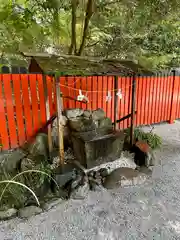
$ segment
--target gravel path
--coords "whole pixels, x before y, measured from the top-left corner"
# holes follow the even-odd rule
[[[145,185],[126,188],[121,188],[111,191],[91,192],[86,200],[82,201],[72,200],[63,203],[51,210],[40,215],[33,217],[27,221],[16,219],[5,222],[0,222],[0,239],[3,240],[67,240],[136,240],[144,239],[155,240],[161,239],[164,240],[171,240],[180,239],[180,122],[172,125],[167,124],[156,126],[154,131],[163,137],[163,146],[161,150],[156,153],[159,163],[153,170],[153,177]]]

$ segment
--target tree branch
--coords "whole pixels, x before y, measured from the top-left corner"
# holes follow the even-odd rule
[[[86,38],[87,38],[88,30],[89,22],[92,16],[94,11],[93,12],[94,8],[94,3],[93,5],[94,1],[92,0],[88,0],[86,11],[86,14],[84,26],[82,39],[81,44],[79,50],[77,54],[78,56],[82,55],[83,50],[84,50]]]
[[[79,3],[79,0],[73,0],[71,1],[72,13],[71,28],[71,45],[70,45],[68,54],[69,54],[72,55],[70,54],[76,53],[76,47],[77,49],[76,42],[76,13],[77,7]]]
[[[86,48],[89,48],[94,46],[98,44],[100,41],[98,41],[92,44],[87,45]]]

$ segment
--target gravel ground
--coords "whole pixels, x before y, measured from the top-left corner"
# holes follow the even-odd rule
[[[143,239],[156,240],[160,239],[165,240],[171,240],[180,239],[180,123],[177,122],[172,125],[164,124],[155,127],[154,132],[158,133],[163,139],[163,146],[161,150],[156,152],[158,161],[157,165],[154,169],[152,179],[148,180],[145,185],[125,188],[121,188],[111,191],[104,190],[99,192],[91,192],[86,200],[80,201],[71,200],[64,202],[48,212],[45,212],[26,221],[17,218],[9,221],[0,223],[0,240],[11,240],[67,240],[128,240]]]

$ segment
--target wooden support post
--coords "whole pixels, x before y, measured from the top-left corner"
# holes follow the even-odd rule
[[[59,146],[59,156],[60,160],[59,164],[61,168],[62,173],[63,172],[64,162],[64,137],[63,139],[64,133],[64,128],[62,124],[63,122],[63,117],[62,115],[63,107],[61,95],[60,86],[60,78],[58,77],[56,77],[56,88],[57,104],[57,113],[58,129]]]
[[[136,77],[137,76],[133,75],[132,84],[132,98],[131,113],[131,121],[130,136],[130,144],[133,145],[134,131],[134,123],[135,113],[135,109],[136,93]]]
[[[118,76],[114,76],[114,90],[115,88],[114,95],[114,130],[117,130],[117,126],[118,112],[118,98],[117,94],[118,88]]]

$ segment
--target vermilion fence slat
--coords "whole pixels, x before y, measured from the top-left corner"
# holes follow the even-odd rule
[[[168,94],[167,94],[169,89],[167,88],[169,88],[168,83],[168,78],[166,75],[164,79],[165,83],[165,90],[164,88],[165,94],[165,106],[164,104],[165,110],[164,119],[167,119],[165,120],[166,122],[169,118],[167,117],[169,117],[168,112]]]
[[[126,93],[128,86],[128,84],[126,84],[126,78],[124,77],[122,77],[121,82],[122,83],[121,87],[124,94],[123,97],[122,102],[121,115],[121,119],[124,115],[125,117],[125,105],[126,105],[127,91]],[[122,124],[121,128],[125,128],[126,126],[125,125],[125,121],[123,121]]]
[[[38,91],[37,86],[37,81],[36,74],[31,74],[30,77],[30,89],[32,109],[33,126],[33,131],[36,132],[40,127],[39,112],[38,101],[39,103],[37,96]]]
[[[118,119],[122,118],[122,110],[123,102],[124,94],[124,90],[122,90],[122,78],[120,77],[118,77],[118,89],[121,89],[122,93],[122,98],[119,103],[118,115]],[[118,124],[120,125],[118,126],[121,130],[122,126],[122,122]]]
[[[73,98],[74,96],[74,88],[73,90],[74,84],[74,77],[69,76],[67,79],[68,79],[68,84],[67,82],[68,88],[68,96]],[[67,102],[68,100],[69,104],[69,108],[75,108],[75,101],[70,99],[66,99],[63,101]]]
[[[52,83],[52,96],[53,108],[53,112],[55,112],[57,108],[57,100],[56,93],[56,89],[57,81],[59,84],[59,79],[55,77],[52,77],[51,81]]]
[[[52,116],[54,112],[53,100],[52,96],[53,90],[52,83],[51,79],[52,81],[52,77],[48,76],[46,77],[47,85],[48,99],[49,106],[49,110],[50,116]],[[47,115],[48,117],[48,113],[46,113]]]
[[[106,103],[107,89],[107,76],[103,76],[102,79],[102,108],[106,113],[106,107],[107,103]]]
[[[168,119],[166,120],[170,121],[170,116],[172,104],[172,100],[173,90],[173,83],[174,81],[172,76],[170,76],[168,77],[169,83],[169,89],[168,87],[169,91],[167,92],[168,98]]]
[[[129,84],[130,84],[128,96],[128,103],[129,101],[128,108],[128,114],[132,113],[131,112],[132,102],[132,91],[133,77],[131,77],[130,80]],[[128,121],[128,126],[132,125],[131,124],[131,118],[129,118]],[[135,119],[134,123],[136,126],[136,116],[135,114]],[[136,85],[136,90],[135,88],[136,92],[135,93],[137,97],[137,87]],[[135,103],[135,111],[137,107],[136,106],[136,100]],[[135,84],[137,85],[137,83]]]
[[[92,102],[92,110],[95,110],[96,108],[96,99],[97,101],[96,96],[97,93],[95,92],[97,91],[96,82],[95,76],[92,76],[91,82],[92,86],[91,84],[91,91],[93,92],[90,93],[92,97],[91,96]]]
[[[149,124],[149,109],[150,93],[149,78],[147,77],[145,77],[144,85],[146,86],[144,86],[145,90],[145,97],[144,101],[145,101],[144,103],[145,107],[144,118],[144,122],[147,124]]]
[[[152,124],[154,121],[154,115],[156,114],[155,107],[155,81],[154,77],[148,77],[150,82],[150,94],[149,92],[150,96],[150,102],[149,117],[149,124]]]
[[[165,80],[164,77],[161,77],[161,92],[162,90],[161,95],[161,103],[162,101],[161,105],[162,109],[160,117],[160,122],[162,122],[164,118],[164,111],[165,113],[164,102],[165,102],[164,99],[164,94],[165,96],[164,92],[165,84]],[[163,79],[164,81],[162,81]]]
[[[33,134],[32,116],[32,112],[30,100],[29,84],[28,83],[29,75],[27,74],[21,74],[20,76],[21,80],[22,92],[22,101],[24,110],[25,126],[26,134],[27,138],[31,137]]]
[[[88,97],[89,93],[88,95],[87,88],[87,84],[86,77],[81,77],[81,87],[83,90],[84,94]],[[83,109],[87,109],[88,108],[88,104],[82,103],[82,107]]]
[[[98,95],[98,108],[103,108],[103,100],[104,102],[103,97],[103,78],[104,77],[100,76],[98,78],[98,84],[97,89],[99,90]]]
[[[59,79],[60,87],[61,92],[62,92],[64,97],[67,97],[68,93],[67,95],[68,90],[66,86],[66,77],[65,76],[61,76]],[[68,102],[66,98],[63,98],[63,104],[64,108],[67,108],[68,104]]]
[[[15,120],[14,104],[12,92],[12,79],[10,74],[3,74],[2,77],[3,77],[4,87],[4,91],[6,102],[6,111],[8,120],[8,124],[10,140],[11,148],[14,148],[18,146],[18,142],[16,128],[17,128]]]
[[[7,128],[7,123],[5,109],[5,104],[3,90],[3,77],[4,76],[0,75],[0,135],[1,139],[2,149],[5,150],[10,148],[10,144],[9,139]]]
[[[40,122],[41,128],[46,122],[46,112],[45,97],[44,91],[43,76],[39,74],[37,76],[38,86],[39,96],[39,100],[40,116]]]
[[[104,89],[104,99],[103,97],[104,103],[104,110],[107,115],[108,105],[109,104],[108,101],[106,101],[106,97],[108,96],[108,77],[104,77],[103,85]],[[110,96],[112,94],[110,91]]]
[[[179,113],[180,101],[180,80],[179,76],[175,78],[179,79],[178,80],[178,84],[177,95],[177,101],[176,114],[176,118],[179,118],[180,117]]]
[[[159,105],[161,105],[160,96],[160,90],[161,92],[160,85],[160,78],[158,74],[157,79],[157,100],[156,104],[157,108],[156,119],[156,123],[158,123],[161,110],[161,106]]]
[[[12,79],[14,91],[15,104],[16,116],[17,127],[18,135],[19,144],[20,146],[24,144],[25,140],[27,139],[26,137],[25,126],[25,120],[23,114],[23,105],[21,97],[22,97],[21,83],[21,79],[19,74],[12,74]]]
[[[138,77],[136,81],[137,81],[138,94],[136,96],[136,100],[137,98],[136,103],[137,103],[136,106],[137,115],[136,113],[137,122],[137,125],[141,125],[142,119],[141,121],[142,113],[142,108],[143,110],[142,105],[142,77]]]
[[[125,94],[124,109],[124,116],[128,115],[130,113],[129,110],[129,98],[131,86],[131,78],[129,77],[127,78],[123,77],[124,83]],[[128,128],[129,126],[129,119],[126,119],[124,122],[124,128]]]
[[[159,106],[160,110],[159,108],[159,115],[158,122],[159,122],[163,121],[161,119],[163,118],[161,117],[164,110],[163,107],[163,99],[162,101],[163,95],[163,90],[162,83],[163,85],[162,79],[163,78],[159,77],[159,83],[160,87],[159,98],[160,96],[159,103],[160,103]]]
[[[110,76],[108,80],[108,89],[111,89],[111,94],[112,98],[110,103],[111,103],[110,107],[110,111],[109,118],[113,120],[112,121],[114,120],[114,101],[115,97],[114,82],[114,77],[112,76]]]
[[[79,91],[78,90],[81,90],[83,95],[84,93],[85,95],[85,93],[82,88],[81,85],[81,78],[79,77],[74,78],[76,79],[75,86],[76,89],[79,89],[76,91],[76,98],[75,96],[76,100],[78,95],[79,95]],[[77,109],[78,108],[82,108],[82,103],[78,102],[76,104]]]

